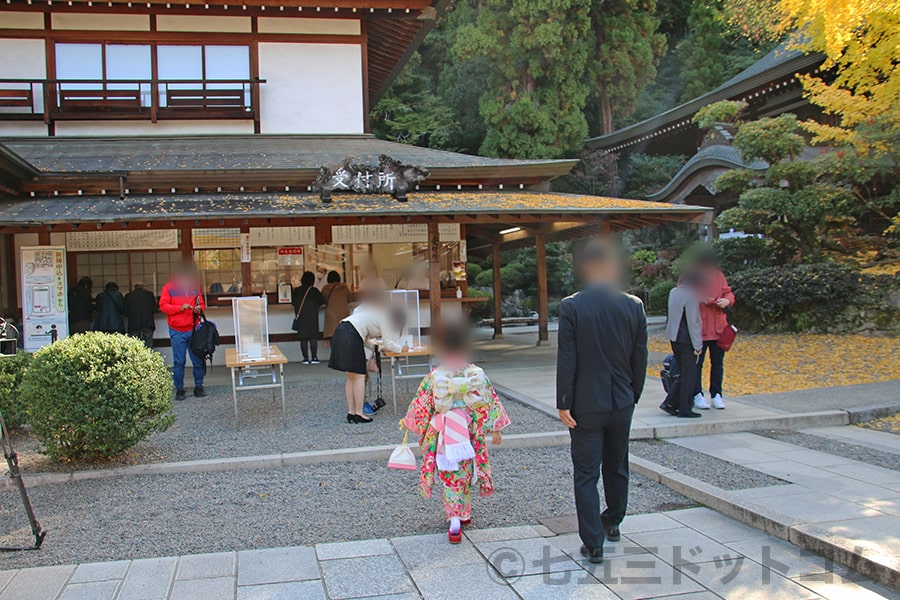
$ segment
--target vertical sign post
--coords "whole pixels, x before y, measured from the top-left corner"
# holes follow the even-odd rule
[[[22,247],[20,256],[24,326],[24,343],[26,351],[34,351],[49,344],[56,339],[68,338],[68,315],[65,246],[40,246],[38,247]]]

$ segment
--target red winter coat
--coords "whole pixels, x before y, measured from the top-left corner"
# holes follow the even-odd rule
[[[196,322],[196,318],[192,310],[181,310],[184,305],[196,306],[199,299],[199,306],[205,311],[206,305],[201,290],[197,287],[183,287],[173,280],[163,286],[159,301],[159,307],[162,312],[167,315],[167,323],[170,328],[177,331],[187,332],[192,330]]]
[[[730,301],[730,306],[735,303],[735,297],[724,275],[721,271],[716,270],[709,273],[707,283],[699,294],[701,300],[700,309],[702,328],[702,337],[704,341],[718,340],[722,332],[728,324],[725,312],[714,303],[718,300],[724,298]],[[708,298],[712,299],[711,303],[705,303]]]

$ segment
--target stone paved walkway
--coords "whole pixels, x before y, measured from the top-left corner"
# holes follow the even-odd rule
[[[443,534],[200,555],[49,567],[0,572],[0,600],[296,600],[371,598],[415,599],[543,599],[570,598],[613,599],[658,598],[674,596],[673,600],[822,598],[840,600],[896,598],[896,593],[780,540],[704,508],[631,516],[624,522],[622,542],[606,544],[606,563],[592,566],[581,558],[573,517],[546,521],[554,530],[542,525],[468,531],[462,545],[449,546]]]
[[[753,469],[792,482],[788,485],[739,490],[733,494],[793,519],[795,527],[802,531],[843,544],[850,550],[878,558],[879,563],[888,565],[896,571],[900,570],[900,472],[828,453],[808,449],[749,433],[668,439],[671,443]],[[900,436],[884,437],[872,432],[872,438],[896,453],[900,453]],[[859,439],[867,434],[864,430],[848,427],[841,433]]]

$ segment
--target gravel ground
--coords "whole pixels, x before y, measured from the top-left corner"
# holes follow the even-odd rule
[[[389,470],[383,464],[370,462],[315,465],[267,470],[110,478],[35,487],[30,493],[38,518],[49,533],[41,551],[4,554],[2,568],[185,554],[399,536],[443,531],[444,523],[438,495],[426,501],[417,494],[415,473]],[[491,451],[497,493],[489,498],[474,498],[474,527],[482,528],[536,523],[541,518],[574,513],[571,466],[568,447]],[[635,514],[693,506],[693,501],[636,474],[632,479],[629,512]],[[0,544],[29,543],[29,531],[17,495],[9,491],[0,498]]]
[[[185,402],[175,402],[176,423],[167,431],[154,435],[113,460],[99,463],[59,464],[40,454],[38,441],[28,434],[17,434],[13,441],[25,473],[92,469],[134,464],[298,452],[316,450],[397,444],[402,439],[397,425],[411,397],[398,389],[398,414],[392,413],[388,389],[387,405],[376,417],[373,424],[350,425],[345,421],[346,405],[342,380],[334,378],[318,378],[302,384],[286,385],[287,409],[287,428],[282,427],[280,399],[273,401],[270,391],[239,393],[240,430],[234,430],[232,401],[230,387],[218,386],[208,388],[209,396],[199,399],[189,396]],[[508,399],[504,403],[512,422],[505,434],[556,431],[564,429],[558,420]]]
[[[651,461],[725,490],[738,490],[787,484],[788,482],[755,470],[697,452],[668,442],[656,440],[637,440],[630,443],[631,454]]]
[[[875,419],[860,423],[858,426],[879,431],[900,435],[900,413],[899,413],[892,416]]]
[[[847,458],[893,470],[900,471],[900,455],[840,441],[815,435],[785,430],[767,430],[752,432],[758,435],[812,450]]]

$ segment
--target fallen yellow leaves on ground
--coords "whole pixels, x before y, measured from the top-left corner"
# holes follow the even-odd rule
[[[740,334],[734,346],[725,356],[724,390],[726,395],[735,396],[867,383],[900,378],[900,338],[878,338],[859,335],[816,335],[810,334],[758,335]],[[648,341],[651,352],[670,354],[671,349],[668,341],[661,336],[654,336]],[[662,363],[652,361],[648,369],[649,375],[658,377]],[[703,386],[707,390],[709,378],[708,355],[704,365]]]
[[[860,423],[859,426],[870,429],[892,433],[900,433],[900,414],[892,416],[876,419]]]

